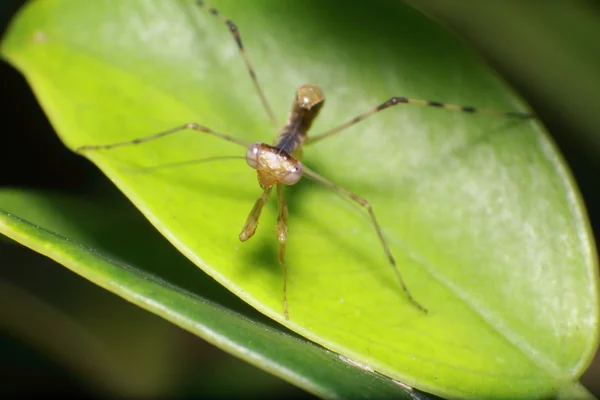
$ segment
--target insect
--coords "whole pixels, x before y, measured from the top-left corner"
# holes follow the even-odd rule
[[[239,235],[239,239],[244,242],[250,239],[255,233],[262,210],[275,189],[278,205],[276,231],[279,244],[278,259],[283,268],[283,310],[285,318],[289,319],[287,296],[287,267],[285,253],[288,234],[288,208],[284,196],[284,186],[296,184],[303,177],[309,178],[346,196],[366,210],[387,260],[394,272],[399,285],[409,302],[422,312],[427,313],[427,309],[413,297],[402,277],[372,206],[366,199],[334,183],[302,164],[300,160],[303,148],[340,133],[346,129],[390,107],[405,104],[442,108],[447,110],[468,113],[479,113],[502,117],[537,118],[533,114],[482,109],[433,101],[422,100],[396,96],[380,104],[328,131],[309,137],[308,132],[323,106],[325,98],[321,89],[316,84],[306,84],[297,88],[291,109],[284,127],[279,127],[276,118],[260,85],[244,46],[237,26],[230,20],[202,1],[196,1],[197,5],[223,22],[228,28],[234,39],[263,107],[278,133],[273,145],[260,142],[252,144],[238,138],[214,130],[198,123],[187,123],[168,130],[131,140],[109,144],[81,146],[75,150],[80,153],[90,151],[107,150],[123,146],[137,145],[182,131],[191,130],[210,135],[243,146],[246,150],[245,158],[248,165],[256,170],[259,184],[263,192],[256,201],[247,218]]]

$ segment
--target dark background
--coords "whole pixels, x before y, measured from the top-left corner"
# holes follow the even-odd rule
[[[0,61],[0,84],[3,101],[0,113],[0,147],[3,151],[0,160],[0,186],[5,187],[32,187],[71,191],[81,191],[92,182],[104,179],[92,164],[66,149],[57,137],[22,76],[6,63]],[[600,192],[598,188],[600,160],[597,144],[600,140],[600,124],[595,125],[598,119],[583,120],[577,112],[569,112],[568,106],[581,110],[578,104],[562,105],[545,92],[537,90],[533,82],[498,54],[505,54],[491,51],[485,55],[488,60],[536,111],[561,149],[576,179],[586,204],[596,239],[600,230]],[[46,354],[11,332],[0,334],[0,392],[24,395],[37,393],[82,394],[92,397],[90,388],[61,364],[55,363],[51,355]],[[185,332],[172,326],[173,333],[188,351],[203,360],[217,360],[263,383],[255,387],[254,395],[302,395],[300,391],[241,362]],[[497,33],[492,23],[486,24],[486,18],[493,18],[494,10],[490,9],[488,1],[482,10],[469,9],[471,13],[481,12],[477,17],[464,12],[465,2],[458,1],[454,10],[443,9],[431,1],[424,1],[421,8],[427,10],[482,49],[493,44],[490,35]],[[60,266],[51,263],[25,249],[0,242],[0,259],[3,265],[19,262],[29,265],[41,265],[57,274],[71,274]],[[24,1],[20,0],[1,0],[0,5],[0,36],[4,32],[9,21]],[[600,373],[596,362],[581,381],[596,394],[600,394]],[[589,41],[590,52],[597,51],[596,39],[583,34],[575,40],[585,51]],[[593,112],[600,113],[597,96],[579,99]],[[213,387],[196,388],[206,393],[227,394],[226,388],[219,392],[217,381]],[[543,60],[531,58],[530,65],[542,68],[554,68],[554,64],[545,64]],[[600,7],[596,1],[584,2],[591,12],[597,12],[600,25]],[[478,35],[473,18],[486,29],[486,35]],[[600,52],[586,59],[596,61],[600,75]],[[560,26],[550,24],[549,29],[560,35]],[[588,90],[600,94],[600,87],[595,88],[592,81]],[[558,85],[554,95],[559,99],[564,96]],[[568,80],[578,78],[565,72],[564,79]],[[533,11],[542,4],[531,1]],[[528,34],[515,28],[513,35]],[[539,54],[538,49],[531,49],[531,57]],[[122,301],[122,307],[134,307]],[[151,314],[143,318],[159,319]],[[41,271],[32,267],[31,274]],[[0,279],[4,277],[5,271],[0,274]]]
[[[0,240],[0,280],[18,284],[29,278],[29,290],[37,284],[50,285],[58,282],[78,287],[87,296],[96,296],[103,302],[112,302],[119,312],[154,330],[164,331],[165,339],[175,343],[172,350],[185,360],[188,372],[182,371],[179,385],[172,388],[174,393],[187,393],[179,398],[193,398],[200,394],[210,397],[313,398],[307,393],[222,351],[191,334],[135,306],[76,276],[61,266],[26,248]],[[2,105],[0,109],[0,148],[3,154],[0,158],[0,187],[23,187],[74,192],[83,192],[96,182],[106,180],[93,164],[70,151],[61,143],[22,75],[5,62],[0,60],[0,82]],[[113,393],[110,387],[99,387],[97,382],[86,382],[80,375],[74,374],[72,366],[58,355],[50,354],[36,338],[24,336],[13,326],[7,327],[1,322],[3,314],[0,310],[0,397],[9,398],[37,395],[76,395],[89,398],[124,397],[124,393]],[[0,5],[0,39],[4,34],[10,20],[26,0],[1,0]],[[16,275],[7,269],[17,265],[21,270]],[[231,383],[233,378],[237,383],[235,388]],[[5,294],[0,299],[12,297]],[[11,307],[5,303],[1,307]]]

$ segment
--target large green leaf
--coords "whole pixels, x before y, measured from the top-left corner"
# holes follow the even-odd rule
[[[288,245],[290,321],[282,316],[282,272],[277,262],[274,232],[275,204],[265,212],[260,230],[250,243],[240,244],[236,236],[259,190],[253,172],[240,161],[224,161],[143,173],[143,167],[219,155],[244,155],[242,148],[191,132],[139,146],[88,155],[176,247],[203,270],[257,309],[310,339],[389,376],[433,393],[450,396],[545,396],[571,384],[586,367],[597,344],[597,274],[593,247],[578,195],[557,152],[537,123],[404,106],[389,110],[305,151],[305,163],[331,180],[367,198],[375,209],[411,291],[431,312],[426,316],[410,305],[397,285],[365,213],[349,201],[306,181],[287,191],[290,205],[290,237]],[[270,141],[274,132],[260,104],[231,37],[223,23],[186,1],[91,2],[47,0],[34,2],[18,17],[3,45],[3,54],[26,75],[59,134],[69,147],[114,142],[149,134],[194,120],[249,141]],[[318,132],[344,121],[396,94],[491,108],[518,110],[523,108],[499,80],[457,41],[401,4],[382,2],[368,6],[340,1],[291,3],[272,0],[249,2],[217,1],[213,4],[237,23],[262,84],[282,123],[296,86],[308,82],[320,84],[329,99],[314,129]]]
[[[366,371],[336,354],[262,322],[256,312],[199,271],[165,241],[119,196],[105,190],[78,196],[67,196],[48,192],[4,189],[0,193],[0,232],[66,266],[78,274],[218,346],[227,351],[308,391],[325,398],[432,398],[371,371]],[[90,308],[85,305],[94,295],[70,292],[62,299],[71,303],[78,294],[83,300],[70,305],[77,316],[87,315],[85,320],[96,325],[110,323],[115,339],[107,340],[88,325],[88,337],[76,339],[72,325],[56,316],[44,326],[44,319],[27,322],[28,318],[39,318],[39,314],[17,315],[31,305],[17,303],[0,314],[6,319],[20,320],[19,324],[42,329],[38,332],[21,332],[26,337],[31,337],[48,352],[88,374],[88,380],[100,381],[104,386],[117,387],[120,395],[165,395],[170,382],[169,376],[158,378],[149,375],[182,374],[173,357],[162,356],[164,364],[159,368],[148,366],[138,367],[139,371],[130,371],[136,366],[128,359],[139,347],[128,342],[142,340],[147,348],[144,355],[136,358],[152,363],[155,353],[166,351],[154,343],[161,330],[138,321],[138,328],[153,329],[153,334],[135,339],[126,333],[131,329],[110,311],[99,307],[109,307],[110,302]],[[2,298],[16,300],[11,291],[3,286]],[[64,325],[57,337],[51,324]],[[190,379],[199,379],[199,371],[189,371]],[[196,290],[200,295],[193,294],[188,290]],[[15,321],[3,321],[2,326]],[[145,245],[145,252],[138,251]]]

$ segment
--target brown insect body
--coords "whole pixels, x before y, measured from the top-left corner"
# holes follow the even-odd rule
[[[286,124],[278,135],[277,143],[275,147],[295,156],[297,158],[302,157],[294,153],[300,150],[306,139],[307,133],[324,104],[325,99],[321,89],[317,86],[312,84],[306,84],[299,87],[296,92],[296,96]]]
[[[442,108],[453,112],[478,113],[501,117],[512,117],[524,119],[535,119],[536,115],[522,112],[490,110],[441,102],[407,98],[402,96],[395,96],[338,126],[309,138],[307,134],[324,103],[325,98],[320,88],[313,84],[307,84],[299,87],[286,123],[280,131],[273,145],[260,142],[251,144],[234,136],[219,132],[206,126],[193,122],[174,127],[170,129],[140,138],[104,145],[81,146],[76,151],[81,153],[94,150],[106,150],[124,146],[140,144],[186,130],[191,130],[209,135],[243,146],[247,149],[246,158],[248,165],[257,171],[258,180],[264,192],[256,201],[239,235],[240,241],[246,241],[254,235],[261,213],[275,185],[278,204],[278,212],[276,230],[279,243],[278,259],[283,267],[283,309],[285,318],[289,319],[287,303],[287,266],[285,260],[285,252],[288,229],[288,207],[284,197],[284,185],[294,185],[304,176],[343,194],[355,202],[367,212],[387,259],[393,270],[401,288],[410,302],[418,309],[426,313],[427,309],[414,299],[404,281],[371,205],[366,199],[332,182],[306,167],[300,162],[303,146],[313,144],[336,134],[390,107],[402,104],[411,104],[420,106]],[[244,48],[237,26],[215,9],[208,6],[201,0],[196,0],[197,4],[222,21],[227,26],[234,38],[261,102],[275,128],[279,127],[277,120],[258,81]],[[175,163],[170,166],[188,164],[189,163]]]
[[[256,155],[257,161],[255,169],[256,169],[259,183],[263,189],[271,187],[276,184],[285,182],[287,177],[291,174],[302,169],[302,166],[300,161],[286,152],[274,146],[263,143],[256,144],[258,150]]]
[[[258,181],[262,188],[269,188],[278,183],[289,184],[294,184],[301,178],[303,167],[300,161],[302,154],[302,146],[306,139],[308,132],[324,103],[324,95],[318,86],[311,84],[305,84],[298,88],[286,125],[282,128],[273,146],[263,143],[256,143],[249,148],[247,155],[248,164],[257,170]]]

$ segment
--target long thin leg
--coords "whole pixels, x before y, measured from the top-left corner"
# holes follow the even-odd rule
[[[234,38],[244,61],[245,65],[252,80],[256,90],[264,107],[276,130],[278,130],[279,126],[277,120],[259,83],[255,72],[250,62],[242,42],[239,30],[235,24],[231,20],[219,13],[219,11],[209,6],[202,0],[197,0],[197,5],[203,8],[226,24]]]
[[[272,187],[264,188],[263,194],[256,201],[244,225],[242,230],[239,235],[239,239],[243,242],[251,238],[254,234],[256,230],[259,219],[263,208],[269,198],[271,193]]]
[[[201,159],[195,159],[183,161],[162,164],[153,166],[145,167],[138,169],[137,172],[144,173],[154,172],[154,171],[188,166],[193,165],[197,165],[216,161],[229,160],[244,160],[247,158],[240,156],[216,156],[214,157],[209,157]]]
[[[283,294],[284,315],[286,320],[289,319],[289,315],[287,301],[287,265],[285,261],[285,248],[288,231],[288,207],[284,197],[284,184],[277,184],[278,213],[277,228],[277,235],[279,243],[278,259],[283,268],[284,273]]]
[[[189,129],[201,132],[238,144],[245,147],[249,147],[250,143],[229,135],[215,131],[205,126],[194,123],[186,123],[188,124],[181,125],[168,130],[147,136],[138,138],[132,140],[103,145],[90,145],[82,146],[76,149],[75,152],[82,153],[91,150],[106,150],[126,146],[135,145],[150,141]]]
[[[421,106],[441,108],[452,111],[468,113],[478,113],[492,116],[505,117],[513,117],[525,119],[538,118],[533,114],[517,112],[510,112],[486,109],[481,109],[469,106],[463,106],[435,101],[420,100],[403,97],[393,97],[385,102],[354,118],[339,126],[325,132],[312,137],[308,137],[304,144],[305,145],[317,142],[333,135],[362,121],[378,112],[395,105],[402,104],[413,104]]]
[[[401,287],[405,293],[409,301],[420,310],[427,313],[427,309],[413,298],[399,271],[398,267],[387,242],[383,236],[383,232],[380,226],[370,203],[365,199],[337,185],[304,166],[304,175],[324,185],[340,192],[347,196],[358,204],[366,209],[370,217],[384,251],[388,260],[392,266]]]

